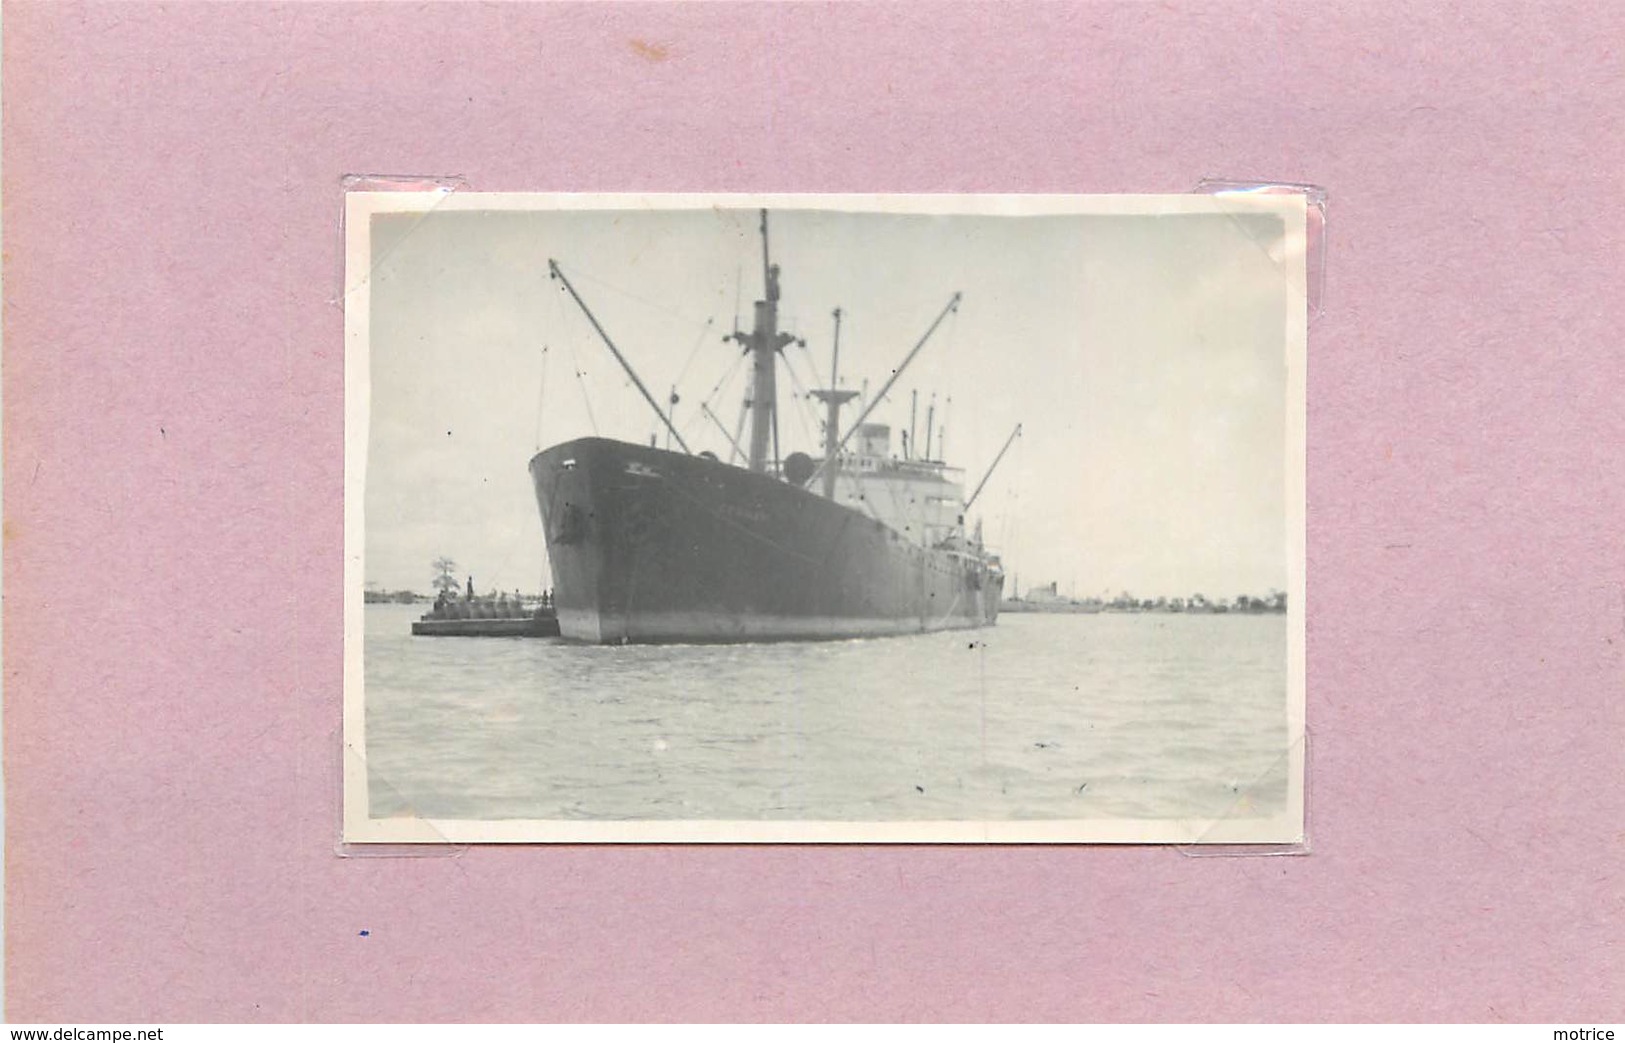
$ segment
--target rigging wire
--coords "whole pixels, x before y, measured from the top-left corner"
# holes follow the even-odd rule
[[[696,408],[693,414],[682,426],[682,432],[685,438],[691,440],[696,438],[695,433],[696,429],[701,427],[707,413],[711,408],[709,403],[702,401]]]
[[[810,405],[811,397],[789,360],[791,356],[785,355],[786,370],[796,391],[795,397],[800,408],[793,411],[802,434],[807,439],[809,446],[818,444],[812,433],[812,429],[817,423],[816,415],[812,417],[809,427],[809,415],[813,413]]]
[[[752,374],[745,399],[742,400],[741,407],[733,441],[737,445],[743,437],[744,428],[750,409],[751,397],[754,393],[754,378]],[[748,456],[745,461],[748,463]]]
[[[536,448],[539,453],[542,447],[543,428],[546,420],[546,403],[547,365],[551,348],[550,344],[544,338],[541,353],[541,369],[538,391],[536,425]],[[563,331],[563,317],[560,300],[557,293],[544,293],[543,312],[544,330],[555,335]],[[544,284],[544,291],[549,288]]]
[[[565,341],[571,357],[571,370],[575,377],[580,388],[585,409],[594,435],[600,435],[590,399],[589,391],[573,337],[566,336]],[[559,328],[563,328],[563,308],[559,296],[553,296],[554,311],[558,319]],[[556,293],[562,295],[565,291],[560,287]],[[542,423],[539,416],[538,427]]]
[[[945,401],[942,428],[939,434],[939,444],[938,455],[945,463],[948,459],[945,446],[952,413],[953,394],[957,340],[959,314],[957,310],[950,318],[946,335],[946,343],[942,358],[944,362],[945,378],[948,388]],[[965,459],[970,459],[968,454]]]
[[[1021,490],[1025,484],[1026,470],[1024,439],[1017,439],[1014,449],[1013,467],[1015,480],[1008,485],[1003,497],[1003,512],[996,521],[998,544],[1001,554],[1008,552],[1019,537],[1019,523],[1021,519]]]
[[[626,290],[608,281],[583,270],[579,265],[572,263],[569,268],[570,274],[576,279],[595,284],[599,287],[640,304],[688,326],[694,327],[709,328],[714,321],[714,317],[702,321]]]
[[[549,346],[544,342],[541,353],[541,372],[537,404],[536,435],[535,444],[538,452],[542,446],[542,428],[545,411],[545,397]]]
[[[738,369],[742,362],[747,357],[745,353],[737,353],[733,363],[728,368],[703,400],[703,404],[709,405],[713,403],[724,386]]]
[[[687,358],[678,374],[672,382],[668,400],[668,419],[675,423],[677,406],[679,402],[678,388],[692,365],[707,337],[711,332],[714,322],[714,316],[707,318],[705,326],[697,336]],[[668,429],[666,437],[666,447],[669,451],[672,431]]]
[[[736,458],[745,459],[744,455],[737,443],[729,433],[716,413],[706,405],[701,405],[701,414],[712,421],[723,436],[729,447],[729,460],[730,464]]]
[[[676,377],[672,382],[674,386],[681,384],[688,371],[714,325],[714,316],[707,318],[704,328],[699,333],[683,366]]]
[[[723,373],[702,401],[695,414],[683,428],[684,435],[688,436],[699,425],[705,411],[713,406],[723,391],[729,387],[732,379],[739,370],[741,364],[747,356],[742,353],[736,356],[733,362]]]
[[[893,393],[899,390],[896,386],[896,367],[889,372],[893,379],[883,382],[881,390],[872,400],[868,393],[868,378],[863,379],[863,392],[857,401],[861,413],[866,413],[886,403],[896,401]],[[934,330],[936,323],[948,324],[950,334],[957,326],[959,307],[957,302],[960,296],[956,294],[951,306],[943,311],[933,325]],[[925,344],[923,339],[915,348],[915,353]],[[910,444],[910,453],[914,453],[914,446]],[[909,359],[904,359],[905,366]],[[928,330],[927,337],[932,332]]]
[[[742,292],[742,262],[737,262],[736,267],[736,289],[734,306],[733,323],[733,331],[739,331],[740,311]]]
[[[580,368],[579,358],[576,352],[574,342],[568,341],[572,358],[572,367],[580,386],[585,407],[594,435],[598,436],[599,432],[593,412],[584,372]]]

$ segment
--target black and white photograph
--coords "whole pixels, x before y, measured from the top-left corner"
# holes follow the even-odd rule
[[[353,843],[720,842],[1298,844],[1304,840],[1304,380],[1308,313],[1304,195],[1250,191],[1152,196],[558,195],[352,191],[346,204],[345,840]]]

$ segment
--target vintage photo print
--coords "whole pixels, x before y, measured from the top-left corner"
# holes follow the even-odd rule
[[[1124,196],[587,196],[440,192],[349,193],[346,206],[345,840],[352,842],[1060,842],[1298,843],[1304,831],[1305,198],[1299,194]]]

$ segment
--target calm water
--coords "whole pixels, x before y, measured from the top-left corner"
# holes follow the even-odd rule
[[[1242,791],[1262,814],[1280,811],[1286,801],[1285,616],[1004,615],[993,629],[842,642],[722,646],[579,646],[537,639],[414,638],[408,633],[419,606],[369,605],[366,609],[366,720],[372,814],[441,818],[886,820],[1218,817],[1234,807]]]

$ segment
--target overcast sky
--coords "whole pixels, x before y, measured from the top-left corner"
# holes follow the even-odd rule
[[[932,216],[777,210],[769,217],[773,257],[782,267],[781,325],[808,342],[786,352],[802,387],[828,384],[833,308],[842,307],[841,384],[876,391],[956,290],[965,298],[871,419],[907,428],[910,390],[920,390],[920,441],[933,392],[950,464],[964,468],[968,494],[1017,422],[1025,429],[971,513],[1024,589],[1057,580],[1063,593],[1230,597],[1285,588],[1286,279],[1278,258],[1283,222],[1270,214]],[[547,277],[547,258],[555,258],[659,401],[677,385],[676,424],[691,446],[727,456],[727,441],[698,409],[704,400],[733,428],[749,373],[736,345],[721,341],[763,292],[755,211],[685,211],[444,210],[372,217],[371,418],[366,495],[366,580],[388,588],[430,589],[432,559],[449,555],[481,588],[539,590],[546,578],[545,544],[526,464],[538,449],[589,433],[644,443],[660,425],[573,302]],[[782,449],[817,451],[818,423],[782,364],[779,377]]]

